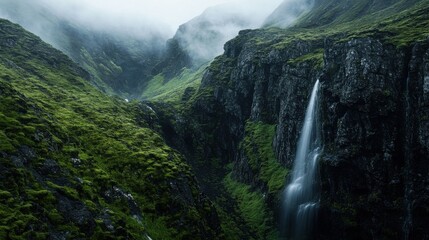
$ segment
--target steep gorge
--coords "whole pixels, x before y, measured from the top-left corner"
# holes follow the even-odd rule
[[[187,88],[179,99],[168,103],[153,100],[127,103],[119,98],[106,96],[89,84],[89,75],[64,55],[14,24],[1,20],[0,25],[0,144],[0,197],[0,237],[46,238],[51,237],[80,238],[169,239],[280,239],[281,194],[291,179],[291,170],[309,97],[315,81],[320,78],[321,86],[318,107],[320,116],[323,151],[320,158],[321,200],[315,239],[429,239],[426,224],[429,220],[429,32],[429,1],[356,1],[352,12],[343,7],[351,1],[338,1],[339,7],[326,11],[335,1],[322,0],[291,29],[273,28],[241,31],[237,37],[226,43],[224,54],[216,58],[204,71],[199,88]],[[77,214],[69,214],[71,208],[78,209]]]

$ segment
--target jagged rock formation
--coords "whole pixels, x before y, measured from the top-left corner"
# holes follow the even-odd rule
[[[280,188],[275,184],[278,180],[275,172],[264,166],[279,164],[279,168],[290,167],[295,156],[296,144],[310,90],[315,80],[319,78],[322,84],[320,110],[322,114],[324,151],[321,165],[322,209],[317,239],[345,238],[350,239],[386,238],[421,239],[428,238],[428,232],[424,228],[428,214],[428,179],[429,169],[427,164],[428,144],[427,138],[428,114],[428,31],[418,27],[412,30],[418,33],[414,39],[405,33],[411,25],[422,26],[428,21],[427,17],[420,18],[421,14],[429,8],[426,0],[419,3],[392,3],[392,8],[381,8],[380,13],[387,14],[380,21],[365,25],[367,30],[353,30],[353,21],[369,21],[360,17],[348,19],[352,24],[341,26],[349,29],[341,33],[333,31],[318,36],[311,33],[299,40],[299,29],[292,29],[289,34],[272,29],[266,30],[242,31],[238,37],[225,45],[225,53],[213,62],[204,76],[200,90],[189,113],[192,119],[189,123],[190,133],[184,135],[190,149],[204,148],[201,152],[205,159],[221,158],[225,162],[233,162],[232,176],[234,180],[248,185],[256,192],[261,192],[265,203],[276,211]],[[252,128],[256,125],[263,129],[263,125],[275,125],[275,133],[271,138],[270,146],[274,149],[276,160],[265,159],[261,154],[264,150],[257,142],[259,137]],[[408,21],[408,27],[393,30],[393,24],[400,24]],[[390,21],[392,14],[397,14],[395,22]],[[384,26],[375,30],[372,26]],[[322,1],[316,8],[326,3]]]

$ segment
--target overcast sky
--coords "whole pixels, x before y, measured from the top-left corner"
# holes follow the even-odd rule
[[[207,8],[213,6],[224,3],[241,1],[241,6],[252,10],[259,9],[262,11],[273,11],[283,0],[190,0],[26,0],[35,2],[39,1],[48,7],[56,11],[61,15],[65,17],[69,17],[73,20],[80,20],[84,22],[102,22],[106,24],[112,25],[116,24],[133,26],[146,25],[159,25],[156,27],[167,28],[165,32],[173,33],[177,30],[178,26],[199,15]],[[25,0],[16,0],[19,1],[27,1]]]

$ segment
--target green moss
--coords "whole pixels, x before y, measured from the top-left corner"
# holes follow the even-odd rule
[[[0,226],[7,226],[0,231],[0,237],[30,239],[44,238],[47,232],[69,232],[68,238],[91,238],[95,239],[118,238],[145,239],[146,226],[155,227],[149,231],[151,236],[160,236],[160,239],[175,239],[193,234],[200,239],[203,230],[212,231],[208,226],[200,223],[207,210],[177,200],[169,182],[173,180],[188,185],[195,199],[199,198],[199,191],[192,175],[190,168],[179,153],[167,146],[161,136],[153,130],[145,127],[151,125],[139,119],[137,103],[127,103],[123,100],[105,95],[94,88],[82,74],[82,70],[65,56],[17,26],[0,19],[0,43],[9,32],[17,33],[14,47],[0,49],[0,83],[0,152],[6,151],[19,156],[18,152],[24,145],[34,152],[35,157],[28,157],[22,167],[16,167],[9,158],[0,158],[0,166],[2,170],[0,177],[1,200],[0,209]],[[98,222],[96,234],[81,226],[71,222],[64,217],[62,212],[55,211],[58,203],[58,195],[74,202],[82,202],[95,217],[106,209],[112,210],[109,214],[116,230],[115,237]],[[106,190],[118,187],[132,195],[142,211],[144,222],[140,223],[133,218],[128,202],[124,199],[108,200],[105,196]],[[58,163],[59,172],[46,173],[42,171],[46,159],[51,159]],[[101,64],[113,71],[120,71],[114,63]],[[15,68],[3,60],[13,61]]]
[[[247,121],[245,129],[245,137],[243,141],[240,145],[248,159],[251,167],[258,177],[261,180],[267,184],[270,193],[278,193],[284,186],[285,180],[289,170],[279,163],[276,158],[273,147],[273,142],[275,134],[275,125],[266,124],[259,122],[255,122]]]
[[[0,189],[0,198],[2,201],[6,201],[11,198],[12,198],[12,194],[10,192],[6,191],[4,191]]]
[[[80,199],[77,190],[66,186],[60,186],[56,184],[49,181],[46,182],[46,183],[48,187],[52,188],[69,197],[73,199],[78,200]]]
[[[235,65],[236,59],[228,57],[226,55],[223,55],[216,57],[212,62],[208,68],[210,72],[214,77],[216,81],[212,83],[224,84],[226,86],[230,86],[231,82],[230,80],[231,76],[231,72],[233,69]],[[237,41],[241,39],[239,39],[235,39],[231,41]]]
[[[62,216],[58,211],[57,209],[52,209],[48,212],[48,216],[47,216],[50,222],[55,225],[60,224],[64,222],[64,220]]]
[[[304,62],[310,62],[314,63],[315,67],[319,69],[321,69],[323,66],[323,59],[324,49],[319,49],[307,54],[294,59],[289,60],[288,63],[293,65],[298,64]]]
[[[42,190],[25,189],[27,190],[25,191],[28,196],[28,198],[30,201],[39,202],[39,201],[44,203],[45,204],[51,204],[55,203],[56,199],[50,191],[44,189]]]
[[[264,183],[267,187],[268,193],[263,193],[259,190],[243,183],[238,182],[231,177],[232,173],[228,174],[223,182],[228,192],[237,203],[238,215],[245,221],[247,226],[254,234],[256,239],[278,239],[278,233],[274,226],[273,214],[270,209],[266,204],[266,197],[270,196],[277,197],[283,187],[288,171],[289,170],[277,162],[273,148],[273,143],[276,126],[259,122],[255,122],[247,121],[245,127],[245,136],[240,145],[240,149],[245,155],[256,179],[255,180]],[[237,227],[237,223],[230,226],[222,225],[226,235]],[[226,223],[232,220],[227,217],[223,216],[222,220]],[[226,167],[228,171],[232,171],[232,164]],[[225,204],[221,199],[217,201],[222,205]],[[222,213],[222,208],[217,211]],[[229,213],[232,216],[237,213]],[[249,235],[244,233],[247,238]]]
[[[6,152],[10,152],[14,150],[14,148],[10,140],[2,130],[0,130],[0,152],[2,151]]]
[[[258,34],[253,34],[249,41],[256,42],[255,46],[263,52],[269,52],[273,50],[281,50],[290,47],[291,43],[297,41],[322,42],[327,38],[331,40],[341,42],[348,41],[354,38],[375,37],[383,41],[391,43],[399,47],[405,46],[417,41],[425,41],[429,33],[429,18],[427,14],[429,7],[428,0],[399,1],[393,4],[379,5],[365,1],[358,1],[351,3],[342,2],[349,5],[340,7],[336,2],[328,1],[320,4],[316,4],[316,8],[311,11],[301,18],[295,26],[287,29],[270,28],[262,30],[256,30]],[[297,60],[308,60],[312,59],[317,60],[318,64],[321,64],[319,50],[314,53]],[[327,3],[336,5],[330,6],[323,5]],[[367,7],[371,4],[378,6]]]
[[[227,238],[225,237],[224,239],[234,240],[238,240],[243,239],[244,236],[246,236],[244,232],[238,227],[237,220],[232,217],[236,214],[235,213],[227,212],[221,207],[216,205],[216,209],[219,215],[219,217],[221,221],[221,225],[222,231]]]
[[[142,98],[155,101],[173,102],[174,103],[180,102],[184,93],[187,88],[192,88],[197,89],[200,85],[203,74],[208,64],[206,64],[195,70],[188,69],[186,68],[182,69],[181,73],[173,78],[167,81],[162,73],[152,78],[147,84],[142,94]]]
[[[245,220],[249,225],[257,234],[257,239],[276,239],[274,238],[267,238],[267,236],[276,236],[275,231],[272,223],[273,219],[267,209],[265,202],[264,195],[258,191],[253,189],[249,186],[238,182],[232,179],[231,174],[230,174],[225,178],[224,183],[231,195],[237,200],[239,209],[241,214]]]

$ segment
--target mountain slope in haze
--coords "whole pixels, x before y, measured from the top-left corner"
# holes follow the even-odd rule
[[[146,83],[152,76],[152,67],[156,65],[163,53],[163,46],[158,45],[159,41],[155,44],[137,38],[127,37],[119,37],[113,34],[83,30],[78,27],[71,26],[65,22],[61,29],[67,37],[68,41],[72,43],[70,48],[65,48],[63,51],[90,73],[96,81],[96,86],[110,94],[118,95],[125,98],[138,98],[139,94],[145,89]]]
[[[315,2],[313,10],[301,20],[302,22],[302,26],[318,26],[343,23],[367,17],[373,21],[380,17],[383,18],[390,14],[394,14],[402,10],[405,10],[417,3],[422,1],[416,0],[405,1],[387,0],[374,1],[368,0],[363,0],[348,2],[345,1],[321,0]]]
[[[274,12],[269,15],[265,20],[263,26],[266,27],[274,27],[285,28],[290,26],[304,13],[311,10],[314,4],[314,0],[285,0],[281,5],[274,10]]]
[[[223,52],[224,43],[237,35],[240,30],[260,27],[266,18],[272,11],[271,7],[275,9],[275,3],[264,4],[267,5],[257,9],[252,5],[258,5],[254,2],[249,4],[239,1],[234,3],[227,3],[206,9],[202,14],[181,25],[172,39],[169,39],[166,44],[166,50],[160,62],[154,67],[152,72],[154,76],[148,83],[142,94],[144,99],[151,99],[154,97],[159,100],[160,98],[167,99],[159,94],[164,89],[171,93],[173,88],[178,93],[179,97],[184,93],[183,86],[190,86],[188,93],[199,86],[199,81],[194,81],[197,74],[201,79],[201,72],[210,61]],[[297,14],[289,17],[289,21],[297,20]],[[179,77],[181,81],[177,81]]]
[[[155,239],[212,239],[221,238],[222,234],[216,211],[211,203],[201,192],[192,171],[181,154],[166,145],[161,136],[162,131],[156,120],[156,116],[152,109],[144,103],[127,103],[120,99],[107,96],[89,84],[89,74],[70,60],[67,56],[43,42],[39,38],[6,20],[0,20],[0,216],[0,239],[149,239],[148,235]]]
[[[315,2],[314,8],[299,19],[293,27],[286,29],[273,28],[241,31],[239,36],[225,44],[225,53],[212,62],[203,77],[200,88],[181,110],[184,120],[175,123],[177,133],[182,136],[184,152],[191,156],[191,162],[203,187],[211,197],[224,194],[230,196],[237,203],[234,207],[254,232],[257,239],[290,239],[289,233],[281,232],[282,192],[290,179],[289,170],[292,165],[309,95],[316,80],[320,79],[322,85],[319,108],[324,149],[320,164],[322,194],[316,236],[309,237],[316,239],[426,239],[429,235],[426,225],[428,221],[429,173],[427,158],[429,151],[428,131],[429,29],[429,1],[323,1]]]
[[[180,25],[173,38],[167,42],[167,49],[163,60],[155,67],[154,72],[157,74],[162,73],[167,79],[167,80],[179,74],[183,68],[194,69],[210,61],[216,56],[222,53],[224,43],[230,39],[236,36],[241,29],[254,28],[258,27],[262,24],[263,18],[259,17],[259,13],[255,18],[248,17],[253,13],[249,13],[242,9],[238,8],[233,4],[224,4],[217,6],[208,8],[200,15],[185,23]]]
[[[194,62],[199,63],[208,61],[212,59],[223,51],[223,46],[225,42],[237,35],[239,30],[258,27],[260,23],[257,19],[251,19],[246,15],[250,13],[241,12],[237,9],[233,9],[230,5],[218,5],[220,6],[210,8],[206,10],[200,15],[186,23],[180,26],[175,35],[174,38],[179,44],[190,56]]]
[[[106,93],[119,95],[125,98],[134,98],[140,95],[145,86],[145,82],[152,77],[152,69],[157,63],[163,53],[165,37],[160,34],[151,33],[146,36],[142,33],[125,32],[119,32],[113,28],[109,30],[94,27],[92,23],[74,22],[64,16],[60,16],[55,12],[38,1],[21,1],[5,0],[0,3],[1,7],[0,14],[9,19],[22,25],[65,53],[91,74],[93,84]]]

